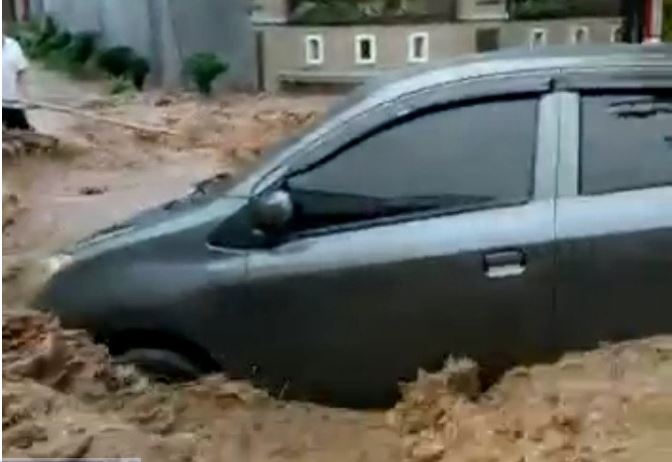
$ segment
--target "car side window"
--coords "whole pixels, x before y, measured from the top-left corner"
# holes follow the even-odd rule
[[[581,131],[580,190],[581,194],[598,194],[666,185],[672,185],[672,93],[630,93],[628,94],[584,95],[581,104]]]
[[[531,197],[533,185],[533,169],[536,140],[537,98],[492,100],[415,115],[385,127],[312,167],[289,178],[286,185],[295,203],[297,229],[315,228],[433,210],[451,212],[523,203]]]

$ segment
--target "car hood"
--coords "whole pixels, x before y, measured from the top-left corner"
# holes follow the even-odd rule
[[[247,201],[247,197],[232,196],[222,192],[221,188],[213,187],[203,187],[203,182],[196,185],[193,191],[183,197],[146,210],[126,220],[103,229],[65,249],[64,253],[71,255],[76,258],[85,257],[105,251],[165,235],[175,234],[188,229],[192,229],[220,222],[240,209]]]

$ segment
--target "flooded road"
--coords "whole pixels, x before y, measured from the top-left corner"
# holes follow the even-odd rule
[[[31,75],[31,93],[35,99],[71,105],[108,117],[168,128],[177,134],[154,136],[80,117],[41,110],[30,110],[29,117],[39,131],[59,137],[60,145],[54,152],[3,160],[3,456],[64,458],[89,457],[141,457],[146,461],[205,462],[233,461],[412,462],[569,462],[626,461],[668,462],[672,456],[672,337],[662,337],[608,346],[590,352],[569,354],[554,364],[515,368],[484,393],[478,384],[477,365],[465,359],[449,360],[441,372],[420,374],[416,381],[402,387],[402,399],[390,410],[349,410],[273,398],[246,383],[215,375],[190,383],[169,385],[153,383],[131,368],[113,364],[104,346],[94,344],[85,333],[61,329],[57,320],[24,306],[39,285],[41,275],[31,271],[31,263],[90,233],[186,193],[194,182],[221,172],[234,172],[259,162],[265,147],[317,121],[334,98],[327,96],[304,97],[229,95],[207,101],[190,95],[150,93],[119,99],[108,98],[102,84],[73,82],[53,73],[36,70]]]
[[[6,194],[15,194],[19,201],[18,212],[11,227],[3,231],[3,254],[17,257],[26,252],[37,255],[47,254],[64,245],[143,210],[187,193],[195,182],[222,172],[234,172],[239,168],[258,161],[263,149],[315,121],[330,103],[333,97],[289,98],[239,95],[208,101],[195,96],[150,93],[120,100],[105,96],[103,86],[87,83],[82,92],[73,91],[73,83],[54,73],[38,70],[31,74],[30,93],[35,100],[69,104],[83,111],[115,119],[171,129],[177,134],[152,136],[82,117],[39,109],[29,110],[29,118],[39,132],[55,136],[61,141],[58,150],[47,155],[9,160],[3,174]]]

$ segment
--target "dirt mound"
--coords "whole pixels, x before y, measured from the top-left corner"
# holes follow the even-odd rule
[[[19,313],[11,312],[3,314],[3,440],[5,456],[64,458],[107,456],[142,456],[150,459],[183,460],[193,451],[191,439],[179,435],[169,438],[160,438],[144,433],[131,423],[125,422],[111,415],[102,415],[86,404],[98,402],[146,381],[131,369],[112,366],[105,348],[94,344],[81,331],[63,331],[52,317],[27,311]]]
[[[194,437],[190,434],[161,436],[141,431],[137,426],[123,421],[113,415],[105,415],[93,411],[71,396],[64,395],[36,382],[7,382],[3,388],[3,438],[4,456],[58,458],[97,457],[141,457],[145,460],[185,461],[192,460],[195,447]]]
[[[382,412],[359,412],[327,408],[303,403],[278,402],[244,382],[231,381],[218,374],[192,383],[177,385],[153,384],[131,368],[113,365],[104,347],[95,344],[81,331],[62,330],[54,319],[41,313],[8,311],[3,316],[3,440],[5,457],[141,457],[145,460],[196,461],[242,460],[256,462],[273,460],[312,461],[383,461],[399,459],[397,437],[386,425]]]
[[[121,389],[128,377],[123,377],[119,369],[112,366],[105,347],[93,344],[83,331],[61,330],[57,321],[47,315],[35,314],[29,311],[19,313],[11,312],[3,313],[3,378],[13,380],[28,378],[61,392],[68,393],[84,399],[93,399]]]
[[[403,439],[405,459],[416,461],[555,461],[638,460],[659,461],[670,460],[672,430],[672,337],[662,337],[638,342],[631,342],[605,347],[589,353],[567,355],[556,364],[515,369],[506,374],[498,384],[477,399],[473,394],[476,366],[468,362],[449,361],[443,371],[433,374],[421,373],[417,381],[405,387],[402,401],[388,414],[389,421],[400,433]]]
[[[228,460],[371,461],[405,460],[421,462],[438,461],[668,461],[672,443],[672,336],[608,346],[588,353],[567,355],[555,364],[513,369],[485,394],[480,392],[477,365],[471,361],[449,359],[443,370],[435,373],[421,372],[415,382],[402,386],[402,400],[388,413],[327,408],[311,404],[279,401],[243,382],[230,381],[218,374],[192,383],[175,385],[153,384],[130,367],[113,365],[104,347],[92,343],[84,332],[63,330],[52,317],[30,311],[8,311],[3,316],[3,430],[4,456],[75,457],[141,456],[147,460],[204,461]]]

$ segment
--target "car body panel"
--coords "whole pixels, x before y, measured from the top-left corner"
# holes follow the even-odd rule
[[[269,320],[265,323],[246,326],[251,337],[256,332],[264,341],[258,344],[252,359],[261,372],[273,378],[286,374],[300,391],[312,394],[329,391],[329,384],[338,383],[340,392],[349,394],[354,400],[384,390],[391,394],[399,380],[412,378],[419,367],[435,368],[449,355],[470,355],[489,367],[497,368],[547,354],[552,304],[554,204],[549,200],[516,207],[454,215],[335,234],[291,242],[268,251],[257,251],[250,254],[250,307]],[[524,252],[524,274],[513,278],[490,279],[486,274],[485,255],[507,250]]]
[[[185,310],[185,304],[195,304],[215,287],[219,287],[218,293],[222,293],[222,286],[227,286],[229,299],[242,303],[238,298],[244,291],[238,286],[244,283],[246,271],[246,253],[236,249],[212,249],[207,247],[207,237],[222,219],[235,213],[247,201],[239,198],[220,198],[198,205],[190,204],[184,208],[155,209],[77,244],[71,249],[74,260],[68,267],[54,275],[39,298],[38,304],[55,310],[65,326],[85,327],[104,337],[126,330],[164,331],[187,338],[200,338],[202,334],[198,329],[189,330],[191,316]]]
[[[596,346],[600,341],[615,341],[672,332],[672,312],[670,305],[672,294],[672,187],[656,188],[595,196],[563,198],[558,201],[557,231],[558,241],[558,291],[556,328],[559,345],[565,348],[588,348]]]

